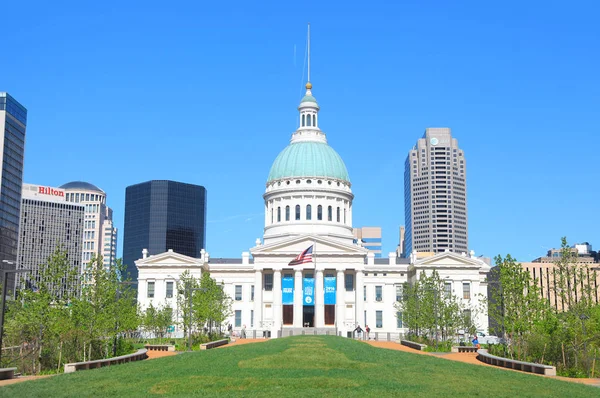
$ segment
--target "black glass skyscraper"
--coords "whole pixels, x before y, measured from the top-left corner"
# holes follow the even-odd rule
[[[27,119],[27,110],[6,92],[0,92],[0,159],[2,159],[0,193],[0,266],[6,269],[15,269],[16,265],[18,245],[18,233],[20,214],[25,138]],[[14,274],[9,274],[7,290],[12,291],[14,287]]]
[[[207,199],[206,189],[201,186],[165,180],[154,180],[126,187],[123,260],[127,266],[127,270],[132,280],[137,281],[137,270],[135,266],[135,260],[142,258],[142,249],[147,248],[150,255],[158,254],[171,249],[175,252],[196,258],[200,257],[200,251],[205,247]]]

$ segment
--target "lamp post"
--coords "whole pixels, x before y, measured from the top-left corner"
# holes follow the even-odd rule
[[[205,292],[209,289],[205,288],[192,288],[190,283],[187,287],[186,290],[188,291],[189,307],[189,314],[188,335],[188,351],[192,352],[192,339],[191,335],[192,321],[192,304],[193,292],[196,291],[200,291]]]
[[[1,350],[3,343],[4,321],[4,317],[6,301],[7,281],[7,277],[9,273],[23,273],[32,271],[27,269],[19,270],[12,270],[0,269],[1,276],[3,281],[2,288],[2,295],[0,313],[0,367],[1,365],[1,360],[2,350]],[[15,263],[7,260],[2,260],[2,262],[8,264],[15,265]]]
[[[582,314],[579,317],[582,323],[582,327],[584,346],[584,351],[586,367],[587,376],[589,379],[590,375],[589,368],[589,364],[587,352],[586,329],[585,331],[585,320],[589,319],[588,315]]]

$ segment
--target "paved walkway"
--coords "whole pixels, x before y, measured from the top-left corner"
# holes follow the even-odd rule
[[[239,339],[239,338],[234,341],[230,341],[230,343],[229,344],[217,347],[215,348],[224,348],[241,345],[253,343],[259,343],[268,341],[270,339],[263,339],[265,338],[257,339]]]
[[[477,360],[477,353],[433,353],[415,350],[395,342],[379,341],[368,340],[366,343],[379,348],[389,349],[407,352],[409,353],[433,356],[441,358],[475,365],[493,367],[499,369],[510,371],[521,372],[517,370],[509,369],[487,364]],[[572,378],[557,376],[547,376],[530,373],[529,374],[557,379],[565,381],[590,385],[600,387],[600,378]]]

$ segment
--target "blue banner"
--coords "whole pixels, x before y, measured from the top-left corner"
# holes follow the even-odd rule
[[[308,306],[314,306],[314,292],[315,282],[314,278],[303,278],[303,305]]]
[[[336,305],[336,277],[324,277],[324,305]]]
[[[282,304],[284,305],[288,305],[293,304],[294,298],[294,278],[292,277],[283,277],[282,280]]]

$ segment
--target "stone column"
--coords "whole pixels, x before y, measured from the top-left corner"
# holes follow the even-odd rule
[[[365,326],[364,323],[364,308],[363,285],[363,273],[361,270],[357,270],[355,274],[355,311],[356,309],[355,318],[355,324],[359,324],[363,330]]]
[[[262,286],[263,276],[261,270],[255,270],[254,293],[254,328],[259,330],[262,329],[262,305],[263,307],[262,298],[262,294],[263,290]]]
[[[345,319],[345,308],[344,271],[342,270],[337,270],[336,283],[336,323],[338,331],[343,332],[342,336],[346,336],[344,323]]]
[[[294,315],[293,324],[294,328],[300,328],[304,326],[302,324],[303,320],[303,301],[302,270],[295,270],[294,293]]]
[[[324,287],[323,270],[316,270],[315,291],[315,327],[319,328],[324,327]]]
[[[277,332],[281,329],[282,323],[282,297],[281,274],[281,270],[274,270],[273,285],[273,324],[272,337],[277,337]]]

